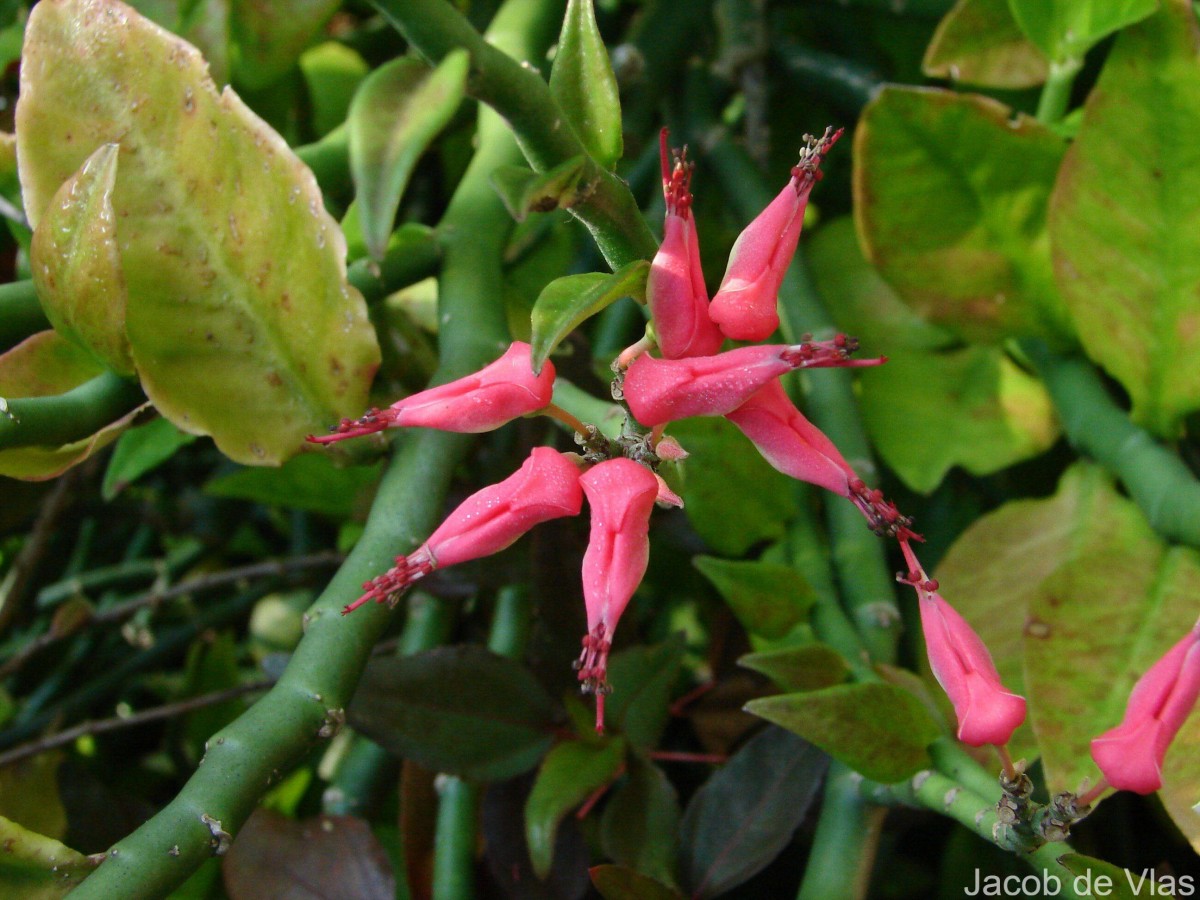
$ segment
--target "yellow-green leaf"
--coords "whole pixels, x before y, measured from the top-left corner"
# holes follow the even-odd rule
[[[596,23],[592,0],[568,0],[567,9],[550,78],[550,88],[569,124],[594,160],[606,168],[612,168],[623,154],[622,120],[618,87],[603,39]]]
[[[57,900],[81,882],[92,869],[92,865],[86,857],[56,840],[28,830],[4,817],[0,818],[0,895],[25,900]]]
[[[133,375],[134,367],[125,328],[126,291],[117,243],[116,220],[111,200],[117,171],[118,144],[102,144],[58,190],[34,231],[31,252],[31,268],[38,296],[52,325],[58,332],[90,352],[109,367],[122,374]]]
[[[1020,29],[1013,17],[1007,0],[959,0],[941,21],[928,46],[922,65],[925,75],[986,87],[1019,89],[1041,85],[1046,79],[1049,67],[1046,59]]]
[[[117,240],[127,289],[126,328],[135,365],[146,393],[165,416],[187,432],[212,435],[218,446],[236,461],[274,465],[295,453],[306,435],[365,407],[367,389],[379,361],[379,350],[360,295],[345,281],[344,242],[336,223],[326,213],[314,178],[283,142],[228,89],[218,93],[197,50],[114,0],[48,0],[35,6],[27,26],[17,118],[21,180],[30,220],[36,227],[59,187],[101,144],[120,144],[112,204],[117,220]]]

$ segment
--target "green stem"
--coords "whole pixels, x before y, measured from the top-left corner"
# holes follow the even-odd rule
[[[541,172],[581,155],[588,159],[583,178],[587,190],[571,211],[589,228],[602,254],[614,270],[634,260],[652,258],[658,244],[642,217],[632,195],[622,180],[592,161],[570,127],[545,82],[535,67],[522,65],[520,60],[537,60],[536,56],[521,54],[509,55],[485,41],[446,0],[371,0],[419,53],[435,64],[453,49],[465,48],[472,56],[468,87],[472,95],[493,108],[508,121],[530,165]]]
[[[1040,95],[1036,115],[1037,120],[1043,124],[1052,125],[1060,121],[1067,112],[1074,80],[1082,65],[1082,60],[1068,60],[1064,62],[1054,62],[1050,64],[1048,76]]]
[[[889,569],[883,544],[867,528],[856,508],[847,501],[827,504],[827,517],[831,538],[831,547],[844,604],[875,662],[894,661],[899,632],[899,615],[895,600],[894,573]],[[816,425],[835,442],[853,468],[869,485],[877,480],[876,468],[858,411],[851,374],[839,369],[804,374],[805,406]],[[706,152],[727,197],[742,218],[749,220],[773,198],[750,158],[722,133],[716,134]],[[805,267],[802,251],[798,251],[779,291],[785,337],[793,341],[802,333],[832,333],[835,329],[818,296]]]
[[[479,796],[479,788],[457,777],[443,776],[438,781],[439,803],[435,834],[433,877],[433,896],[441,900],[470,900],[475,896],[474,879],[475,835]]]
[[[1127,414],[1114,402],[1094,367],[1083,359],[1056,354],[1040,341],[1026,340],[1021,346],[1049,390],[1068,440],[1080,451],[1091,456],[1118,478],[1157,532],[1168,539],[1200,548],[1200,483],[1178,456],[1130,421]]]
[[[7,350],[34,333],[51,328],[40,303],[32,280],[25,280],[0,285],[0,351]]]
[[[368,258],[359,259],[348,267],[348,281],[361,292],[369,304],[379,301],[389,294],[436,274],[442,260],[442,245],[435,231],[421,226],[409,224],[401,227],[397,234],[405,235],[406,239],[389,248],[381,265]]]
[[[998,820],[995,803],[990,794],[981,796],[967,786],[940,772],[924,770],[908,781],[892,785],[884,785],[864,780],[859,787],[866,798],[876,803],[905,805],[927,809],[952,818],[980,837],[1007,850],[1015,850],[1002,837],[998,838],[994,830]],[[1060,857],[1075,851],[1065,842],[1044,843],[1032,852],[1022,851],[1015,854],[1036,871],[1058,877],[1061,891],[1058,896],[1083,900],[1091,894],[1079,894],[1074,887],[1074,874],[1059,862]]]
[[[829,100],[840,109],[856,117],[885,81],[879,74],[857,62],[783,38],[776,37],[772,42],[772,55],[800,87]]]
[[[833,761],[827,776],[821,814],[797,900],[862,900],[866,895],[885,811],[865,801],[859,789],[859,776],[841,762]]]
[[[87,438],[130,412],[145,400],[139,385],[108,371],[63,394],[45,397],[7,399],[8,415],[0,413],[0,449],[34,446],[57,447]]]

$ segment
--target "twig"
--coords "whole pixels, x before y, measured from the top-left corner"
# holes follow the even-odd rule
[[[331,567],[340,563],[344,557],[334,551],[325,551],[315,554],[257,563],[197,577],[167,588],[152,589],[79,620],[61,631],[45,633],[26,644],[20,651],[0,665],[0,679],[20,669],[33,655],[88,626],[104,625],[123,621],[144,607],[155,606],[172,599],[194,593],[211,590],[245,581],[273,576],[282,577],[295,572],[313,568]]]
[[[148,709],[134,714],[84,722],[71,728],[18,746],[0,755],[0,769],[19,761],[71,743],[82,736],[95,735],[169,718],[229,700],[245,694],[269,689],[274,682],[262,680]]]

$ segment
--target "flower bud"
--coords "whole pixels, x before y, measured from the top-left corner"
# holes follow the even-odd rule
[[[533,373],[530,344],[517,341],[497,360],[475,373],[402,399],[385,410],[372,410],[357,420],[343,419],[328,435],[307,437],[311,443],[327,443],[377,432],[392,427],[422,427],[461,433],[479,433],[494,429],[514,419],[542,409],[551,402],[555,373],[554,366],[547,360],[540,374]]]
[[[745,229],[734,244],[722,283],[709,308],[709,315],[724,335],[736,340],[758,341],[768,338],[778,327],[777,298],[780,286],[797,247],[809,194],[820,175],[819,168],[822,159],[843,132],[830,129],[819,139],[808,136],[798,164],[792,171],[792,178],[776,198]]]
[[[971,746],[1005,745],[1026,717],[1025,699],[1009,691],[1004,687],[987,648],[977,634],[955,609],[937,593],[937,583],[927,578],[907,540],[901,540],[901,547],[909,568],[909,575],[902,579],[917,589],[922,627],[932,672],[950,699],[958,721],[957,739]]]
[[[647,301],[651,311],[657,341],[664,357],[669,359],[710,355],[720,348],[724,338],[708,316],[709,302],[701,265],[695,223],[690,210],[691,200],[689,189],[692,165],[680,156],[676,158],[673,169],[669,168],[666,143],[667,133],[665,127],[660,134],[664,193],[666,204],[663,241],[651,265],[646,288]]]
[[[659,484],[655,474],[645,467],[626,458],[616,458],[596,465],[579,479],[591,509],[591,527],[588,547],[583,558],[582,573],[588,626],[578,667],[584,691],[597,693],[597,731],[603,728],[603,695],[607,690],[606,675],[607,657],[617,623],[642,579],[648,563],[649,547],[648,531],[650,515],[659,493]]]
[[[480,490],[466,499],[419,548],[409,555],[396,557],[395,566],[363,585],[365,594],[342,610],[345,614],[373,599],[377,602],[394,602],[406,588],[435,569],[490,555],[503,550],[536,525],[554,518],[578,515],[583,501],[579,470],[572,458],[550,448],[540,447],[534,449],[519,470],[502,482]]]
[[[783,373],[798,368],[861,366],[879,365],[885,358],[853,360],[848,357],[857,347],[856,340],[840,334],[830,341],[801,343],[797,345],[763,345],[743,347],[711,356],[669,360],[640,355],[628,366],[622,386],[624,397],[638,422],[650,427],[696,415],[726,415],[745,403],[753,394]]]
[[[1200,621],[1138,680],[1130,695],[1122,723],[1091,741],[1091,755],[1109,784],[1116,789],[1148,794],[1158,790],[1162,784],[1161,768],[1169,745],[1187,718],[1200,693]]]

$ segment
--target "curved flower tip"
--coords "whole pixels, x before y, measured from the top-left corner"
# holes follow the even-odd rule
[[[651,264],[646,291],[658,344],[664,356],[669,359],[709,355],[719,350],[724,338],[708,314],[709,302],[701,265],[695,223],[691,213],[690,179],[693,167],[686,159],[686,151],[675,154],[673,166],[668,160],[667,131],[663,128],[660,148],[663,170],[663,184],[666,207],[663,241]]]
[[[957,739],[971,746],[1005,745],[1026,717],[1026,700],[1004,687],[987,648],[977,634],[955,609],[937,593],[938,584],[926,576],[907,541],[900,541],[910,572],[899,579],[912,585],[918,592],[921,621],[931,668],[935,677],[951,701],[958,721]]]
[[[551,402],[555,372],[554,365],[547,360],[539,374],[533,372],[530,345],[516,340],[501,357],[476,373],[404,398],[385,410],[371,409],[359,420],[344,419],[325,436],[308,436],[312,443],[328,443],[377,432],[392,427],[423,427],[462,433],[479,433],[494,429],[512,420],[545,408]]]
[[[583,497],[579,470],[572,456],[545,447],[534,449],[518,471],[500,483],[485,488],[468,497],[434,532],[425,543],[410,555],[397,557],[395,566],[382,575],[364,584],[364,594],[342,610],[345,614],[372,600],[393,605],[408,587],[435,569],[494,554],[506,548],[539,523],[560,517],[577,515],[581,511]]]
[[[794,255],[802,229],[804,213],[813,184],[818,180],[821,160],[843,132],[828,128],[820,139],[805,135],[806,145],[788,183],[768,206],[748,225],[735,242],[722,283],[709,308],[709,315],[725,336],[737,340],[759,341],[768,338],[778,327],[777,296],[783,279]]]
[[[1186,720],[1200,693],[1200,621],[1138,680],[1131,693],[1122,723],[1091,741],[1091,755],[1109,784],[1117,789],[1148,795],[1162,786],[1161,767],[1170,743]]]
[[[626,458],[617,458],[600,463],[579,478],[591,508],[591,526],[588,546],[583,559],[582,571],[588,630],[582,641],[582,653],[576,665],[583,692],[597,693],[597,731],[603,730],[603,704],[599,697],[607,692],[607,658],[615,628],[645,572],[649,554],[648,528],[650,515],[659,493],[659,484],[655,474],[645,467]]]
[[[883,360],[852,360],[849,355],[858,347],[855,340],[839,334],[833,340],[816,342],[806,341],[796,345],[760,345],[743,347],[709,356],[662,360],[643,353],[630,364],[622,383],[623,395],[640,424],[652,427],[687,417],[701,415],[727,415],[747,401],[752,395],[782,374],[793,369],[878,364]]]

